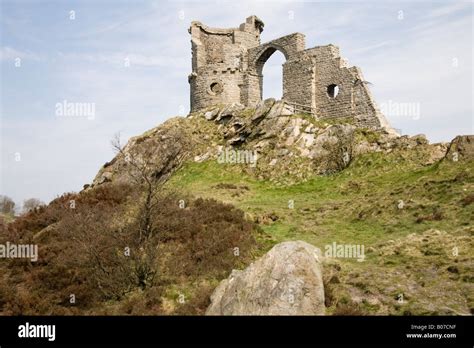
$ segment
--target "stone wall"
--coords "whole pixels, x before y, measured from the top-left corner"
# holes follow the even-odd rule
[[[189,77],[191,92],[191,112],[217,104],[239,103],[245,106],[255,106],[262,100],[263,80],[262,72],[265,62],[277,49],[287,58],[283,68],[283,100],[311,107],[315,116],[322,119],[335,118],[352,118],[356,125],[374,128],[391,128],[377,106],[359,68],[349,67],[339,53],[339,48],[333,45],[321,46],[305,49],[305,36],[300,33],[294,33],[260,45],[260,34],[263,30],[264,23],[255,16],[251,16],[237,28],[224,29],[210,28],[199,22],[192,22],[190,30],[192,46],[192,72]]]
[[[263,24],[256,16],[250,16],[239,28],[221,29],[208,27],[199,22],[192,22],[190,29],[192,49],[192,73],[188,76],[191,88],[191,110],[195,111],[214,104],[225,104],[234,102],[241,103],[242,86],[245,80],[243,72],[247,69],[246,65],[248,48],[260,45],[260,34],[263,29]]]

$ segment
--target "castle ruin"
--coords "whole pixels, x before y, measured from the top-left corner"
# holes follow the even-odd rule
[[[268,59],[277,49],[287,58],[283,66],[283,100],[292,105],[298,110],[304,110],[322,119],[335,118],[352,118],[358,126],[374,128],[389,128],[388,124],[378,108],[358,67],[349,67],[339,53],[339,48],[331,44],[305,49],[305,36],[300,33],[295,33],[261,44],[260,35],[265,24],[255,16],[250,16],[237,28],[223,29],[211,28],[199,22],[192,22],[190,29],[192,48],[192,72],[189,76],[191,95],[191,111],[197,111],[211,105],[237,103],[250,107],[256,106],[262,100],[263,80],[263,66]]]

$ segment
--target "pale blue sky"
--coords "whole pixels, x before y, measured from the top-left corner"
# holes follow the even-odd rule
[[[360,66],[379,105],[410,103],[419,107],[419,115],[386,115],[390,122],[404,134],[425,133],[432,142],[451,140],[456,134],[473,134],[472,46],[473,36],[473,3],[455,1],[433,2],[374,2],[206,1],[114,1],[110,0],[50,1],[0,0],[1,4],[1,123],[0,194],[7,194],[19,202],[30,197],[37,197],[47,202],[63,192],[80,190],[83,184],[91,182],[101,165],[113,157],[109,139],[119,130],[125,138],[139,134],[173,116],[187,113],[189,106],[189,87],[186,76],[191,72],[190,36],[187,31],[191,21],[197,20],[214,27],[236,27],[253,13],[265,22],[262,43],[293,32],[305,33],[307,48],[331,43],[340,47],[342,56],[348,59],[349,64]],[[266,63],[264,91],[265,96],[281,97],[281,65],[284,59],[276,54]],[[65,100],[77,103],[95,103],[95,117],[57,117],[55,105]]]

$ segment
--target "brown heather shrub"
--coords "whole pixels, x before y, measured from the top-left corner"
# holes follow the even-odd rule
[[[19,238],[23,238],[32,237],[35,233],[60,220],[68,206],[68,202],[76,197],[76,194],[72,193],[66,193],[52,201],[49,205],[40,207],[37,209],[29,212],[15,219],[16,220],[9,225],[9,230],[11,233]]]
[[[217,277],[223,277],[230,270],[244,264],[249,260],[251,249],[255,242],[251,232],[257,227],[254,223],[245,220],[243,211],[211,199],[198,199],[192,202],[184,209],[179,208],[177,201],[174,197],[169,197],[163,201],[163,209],[159,212],[157,228],[160,232],[160,240],[166,245],[172,246],[169,252],[176,250],[173,257],[169,259],[169,268],[174,270],[177,275],[196,276],[205,274]],[[238,257],[234,253],[234,248],[238,248]]]
[[[163,314],[161,307],[161,297],[163,294],[162,288],[158,287],[149,288],[142,292],[134,293],[129,296],[122,301],[119,306],[115,309],[113,314],[124,315],[159,315]]]
[[[196,289],[189,299],[186,300],[184,304],[178,306],[174,314],[179,315],[204,315],[206,310],[211,303],[210,298],[211,295],[214,290],[214,287],[208,284],[205,284]]]
[[[442,212],[437,210],[437,211],[434,212],[430,214],[426,215],[419,216],[415,221],[417,223],[421,223],[425,221],[440,221],[444,219],[444,216]]]
[[[120,304],[118,314],[159,314],[163,289],[172,284],[191,284],[197,279],[212,279],[226,276],[232,269],[248,262],[255,242],[252,235],[257,226],[245,220],[243,212],[231,206],[212,200],[186,199],[187,205],[183,210],[179,205],[180,197],[174,194],[159,195],[153,207],[144,212],[141,191],[132,186],[109,184],[76,194],[66,194],[56,199],[48,205],[21,216],[5,228],[0,228],[0,240],[21,243],[39,243],[39,260],[35,263],[25,260],[5,260],[0,265],[0,274],[6,282],[0,282],[0,315],[27,315],[48,314],[68,315],[106,313],[110,303]],[[206,287],[196,292],[185,306],[176,308],[183,314],[202,314],[207,306],[212,289]],[[148,236],[142,236],[143,216],[146,212],[149,216]],[[75,294],[76,303],[70,303],[70,294]],[[125,247],[130,248],[130,256],[124,256]],[[75,200],[75,209],[70,209],[70,200]],[[234,256],[234,248],[239,248],[239,256]]]
[[[47,206],[32,211],[20,217],[8,226],[8,231],[2,234],[3,239],[15,243],[27,243],[38,244],[39,260],[35,263],[20,259],[7,260],[5,267],[8,272],[9,285],[19,293],[8,301],[3,308],[3,312],[16,315],[25,314],[72,314],[90,309],[101,299],[96,283],[91,275],[90,261],[75,239],[90,231],[94,231],[98,237],[102,236],[103,228],[119,209],[120,204],[125,202],[130,191],[127,187],[110,185],[78,194],[66,194],[56,199]],[[47,227],[49,231],[42,231],[43,236],[34,239],[35,234]],[[69,303],[71,293],[76,297],[76,304]],[[69,204],[74,199],[74,210]],[[27,290],[24,294],[19,289]]]
[[[464,207],[465,207],[473,203],[474,201],[474,194],[468,194],[468,195],[464,197],[464,198],[460,200],[461,205]]]
[[[333,313],[334,316],[362,316],[367,315],[367,313],[361,309],[359,304],[352,302],[348,303],[338,303],[334,312]]]
[[[16,237],[22,239],[31,238],[36,233],[64,218],[66,215],[89,209],[93,207],[101,208],[112,207],[119,205],[126,201],[131,192],[132,188],[127,185],[108,185],[106,186],[100,186],[92,190],[86,191],[80,194],[72,193],[66,193],[50,202],[48,205],[39,207],[15,219],[8,227],[8,231],[11,237]],[[75,209],[70,209],[71,201],[74,201]]]

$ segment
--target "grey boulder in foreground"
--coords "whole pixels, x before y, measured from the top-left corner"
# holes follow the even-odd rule
[[[272,248],[269,252],[242,271],[234,270],[229,277],[221,282],[215,290],[211,297],[211,303],[207,310],[206,315],[325,315],[324,296],[324,289],[322,275],[321,250],[303,241],[292,241],[278,244]]]

